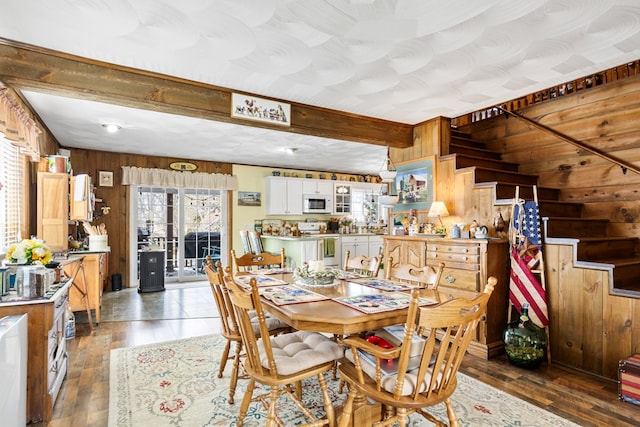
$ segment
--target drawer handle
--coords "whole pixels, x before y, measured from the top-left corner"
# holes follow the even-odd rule
[[[444,278],[447,283],[454,283],[456,280],[455,276],[451,275],[446,275]]]

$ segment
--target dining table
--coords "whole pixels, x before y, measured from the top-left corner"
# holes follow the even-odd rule
[[[323,295],[326,299],[307,302],[299,302],[277,303],[261,292],[261,302],[265,311],[283,321],[295,329],[330,334],[339,337],[371,331],[387,326],[402,324],[406,321],[408,307],[376,312],[365,312],[336,301],[337,298],[379,294],[393,291],[376,288],[365,284],[357,278],[337,278],[332,285],[308,286],[296,284],[292,273],[288,272],[268,274],[269,279],[297,286],[317,294]],[[370,425],[381,417],[382,409],[380,404],[369,402],[359,395],[354,402],[353,416],[351,426],[357,426]]]

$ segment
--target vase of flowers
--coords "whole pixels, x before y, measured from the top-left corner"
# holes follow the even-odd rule
[[[10,263],[18,265],[44,265],[49,263],[52,258],[52,252],[43,240],[32,237],[33,238],[23,240],[10,246],[7,252],[6,258]]]
[[[43,240],[32,237],[33,238],[23,240],[10,246],[7,252],[6,258],[9,262],[15,276],[14,285],[18,297],[28,299],[42,296],[44,292],[43,282],[37,279],[38,271],[51,261],[52,257],[52,253],[49,247],[45,244]]]

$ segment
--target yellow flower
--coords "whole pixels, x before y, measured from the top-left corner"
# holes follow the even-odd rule
[[[46,264],[50,262],[52,258],[52,252],[42,239],[33,238],[29,239],[25,239],[20,242],[13,245],[8,249],[6,257],[10,262],[23,265],[38,264]]]

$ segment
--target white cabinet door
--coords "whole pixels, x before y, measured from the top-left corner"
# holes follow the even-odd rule
[[[314,239],[309,240],[303,240],[301,243],[301,258],[302,262],[317,261],[323,258],[319,258],[319,247],[318,240]]]
[[[351,186],[347,184],[341,183],[334,183],[334,214],[347,214],[351,213]]]
[[[265,182],[266,201],[265,212],[267,215],[284,214],[286,213],[287,201],[287,181],[284,179],[279,179],[267,178]]]
[[[317,185],[317,190],[319,194],[326,195],[333,195],[333,182],[326,180],[318,180]]]
[[[303,211],[303,184],[302,180],[291,179],[293,180],[287,180],[287,203],[286,214],[293,215],[301,215]]]
[[[380,236],[369,236],[368,245],[368,249],[369,257],[373,257],[374,256],[379,257],[382,252],[383,242],[383,238]]]
[[[265,182],[266,202],[265,213],[268,215],[301,215],[303,203],[302,198],[302,179],[291,179],[276,177],[266,177]]]
[[[368,242],[368,236],[353,236],[345,237],[343,236],[341,240],[342,252],[344,255],[348,249],[350,252],[350,257],[354,257],[359,255],[368,256],[369,251]]]

